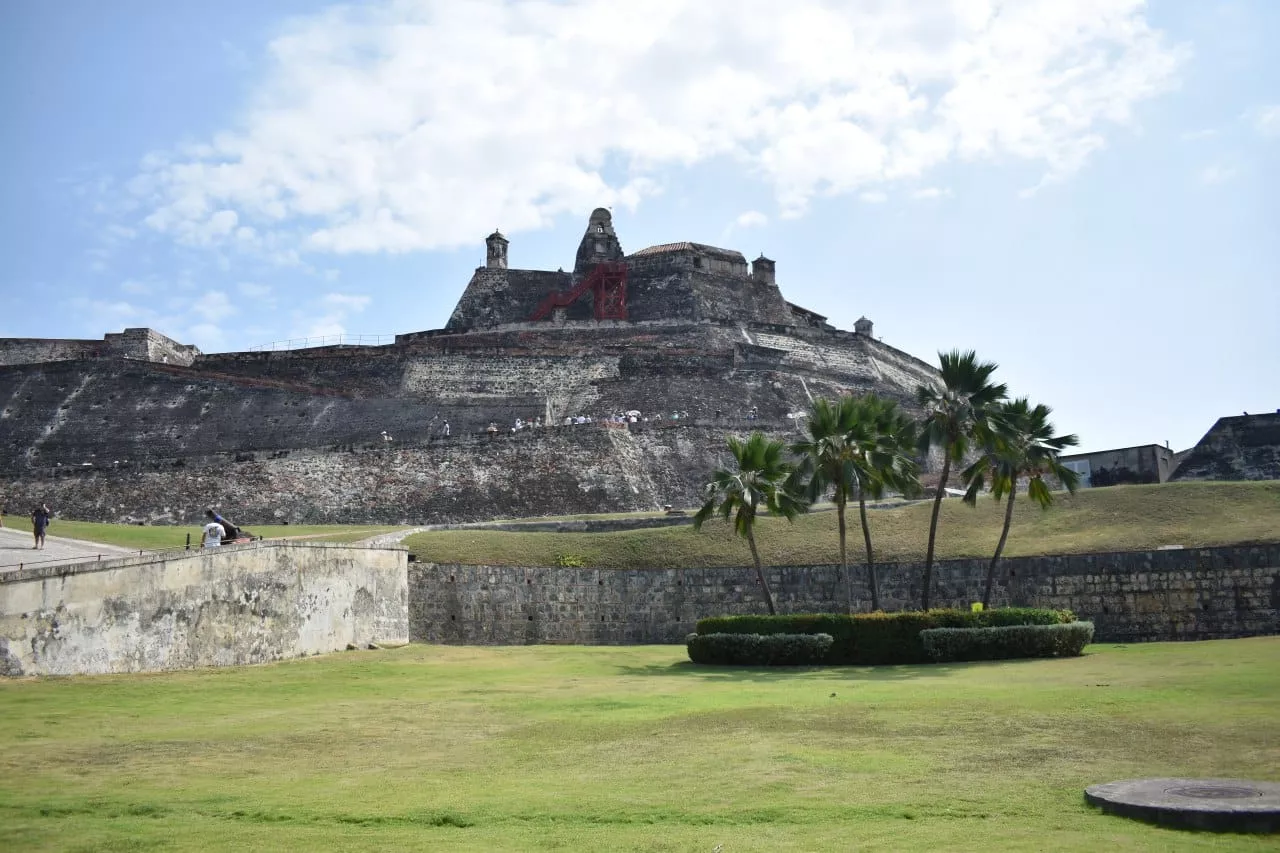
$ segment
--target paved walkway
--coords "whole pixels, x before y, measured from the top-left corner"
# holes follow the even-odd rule
[[[398,546],[403,539],[413,534],[427,530],[427,527],[416,527],[408,529],[379,535],[358,541],[354,544],[370,547],[379,547],[384,548]]]
[[[0,527],[0,572],[18,568],[20,564],[27,566],[43,566],[64,564],[96,559],[100,554],[104,559],[125,556],[137,551],[115,546],[47,535],[45,549],[33,550],[33,537],[31,532]]]

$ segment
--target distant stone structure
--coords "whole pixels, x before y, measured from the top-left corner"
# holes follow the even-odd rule
[[[1280,409],[1274,413],[1245,415],[1220,418],[1192,449],[1185,453],[1172,476],[1171,480],[1267,480],[1280,479]]]
[[[913,409],[917,385],[938,381],[935,368],[874,338],[865,316],[848,332],[782,297],[774,260],[691,242],[675,242],[625,253],[608,209],[592,211],[569,272],[513,268],[508,238],[496,230],[485,239],[484,265],[476,269],[443,329],[398,334],[391,345],[205,354],[143,328],[93,341],[0,341],[0,487],[14,506],[45,499],[65,516],[112,521],[187,522],[212,503],[235,509],[238,520],[455,522],[510,516],[645,509],[696,502],[701,478],[720,460],[726,433],[758,429],[779,437],[794,437],[798,422],[787,417],[819,397],[875,390]],[[640,411],[634,422],[605,423],[610,415]],[[516,419],[539,426],[512,432]],[[592,422],[565,427],[564,421],[586,417]]]
[[[0,339],[0,366],[6,366],[102,358],[122,358],[187,366],[202,354],[194,345],[181,344],[156,331],[146,328],[127,328],[122,333],[107,333],[102,341],[66,339]]]
[[[1064,455],[1059,458],[1062,464],[1080,475],[1080,485],[1084,487],[1143,483],[1148,484],[1166,482],[1176,468],[1181,455],[1164,446],[1152,444],[1095,452]]]
[[[1060,461],[1081,476],[1081,486],[1105,486],[1136,483],[1160,483],[1183,480],[1280,480],[1280,409],[1272,414],[1247,414],[1219,419],[1194,447],[1176,453],[1166,446],[1156,444],[1060,456]]]

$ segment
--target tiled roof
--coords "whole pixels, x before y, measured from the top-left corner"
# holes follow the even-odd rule
[[[692,243],[686,241],[674,243],[662,244],[647,247],[632,253],[635,256],[649,255],[672,252],[693,250],[694,247]]]
[[[717,256],[728,259],[745,263],[745,258],[740,252],[720,248],[712,246],[685,241],[676,243],[660,244],[644,248],[633,253],[631,257],[688,251]]]

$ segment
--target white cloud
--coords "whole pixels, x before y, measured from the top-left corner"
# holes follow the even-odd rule
[[[351,315],[361,313],[371,302],[370,296],[336,293],[328,293],[313,302],[307,310],[294,312],[294,330],[290,333],[293,338],[319,338],[344,336],[349,333],[348,325]]]
[[[232,315],[235,309],[229,297],[223,291],[206,291],[196,296],[192,307],[192,311],[208,323],[214,323]]]
[[[735,228],[742,229],[756,227],[762,227],[768,224],[768,218],[765,214],[755,210],[748,210],[738,215],[734,221],[733,225]]]
[[[185,149],[150,154],[130,185],[150,228],[194,246],[232,244],[296,264],[298,251],[346,253],[421,250],[475,243],[499,220],[508,233],[546,226],[555,216],[608,204],[632,208],[661,190],[665,171],[720,159],[770,184],[784,219],[802,215],[812,199],[918,179],[944,162],[980,160],[1039,164],[1044,187],[1081,169],[1112,128],[1132,124],[1136,105],[1170,88],[1185,54],[1147,24],[1143,0],[1029,0],[997,6],[988,0],[924,0],[914,3],[737,0],[673,0],[641,5],[598,0],[513,4],[492,0],[457,3],[388,0],[340,7],[298,20],[270,44],[266,73],[236,126]]]
[[[875,190],[861,193],[859,197],[864,203],[876,204],[883,203],[888,200],[888,195],[882,191]]]
[[[1280,104],[1260,106],[1250,111],[1246,115],[1251,121],[1257,132],[1264,136],[1271,137],[1280,137]]]
[[[1199,140],[1213,138],[1219,135],[1219,130],[1212,128],[1205,128],[1200,130],[1184,132],[1181,137],[1185,141],[1197,141]]]
[[[950,198],[953,194],[949,188],[930,187],[926,187],[915,190],[911,194],[912,198],[918,200],[928,200],[944,198]]]
[[[248,282],[241,282],[236,286],[240,293],[248,297],[261,299],[269,297],[272,292],[271,286]]]
[[[335,293],[328,293],[321,299],[321,303],[326,309],[355,313],[363,311],[371,301],[369,296],[361,295],[354,295]]]
[[[138,282],[131,280],[122,284],[122,290],[152,297],[141,304],[124,300],[98,299],[79,297],[69,300],[70,310],[88,336],[99,337],[106,332],[129,327],[149,327],[185,343],[195,344],[207,353],[225,348],[228,338],[218,322],[236,312],[225,292],[213,291],[193,297],[170,293],[164,300],[157,300],[155,296],[166,292],[157,281]],[[140,291],[143,287],[150,289],[145,295]]]
[[[1234,178],[1238,171],[1235,167],[1224,163],[1214,163],[1202,169],[1198,176],[1200,183],[1207,185],[1216,185],[1224,183]]]

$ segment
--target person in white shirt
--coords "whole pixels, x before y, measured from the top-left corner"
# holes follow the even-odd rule
[[[203,527],[203,537],[201,548],[210,547],[220,547],[225,534],[225,530],[222,525],[215,521],[211,521]]]

